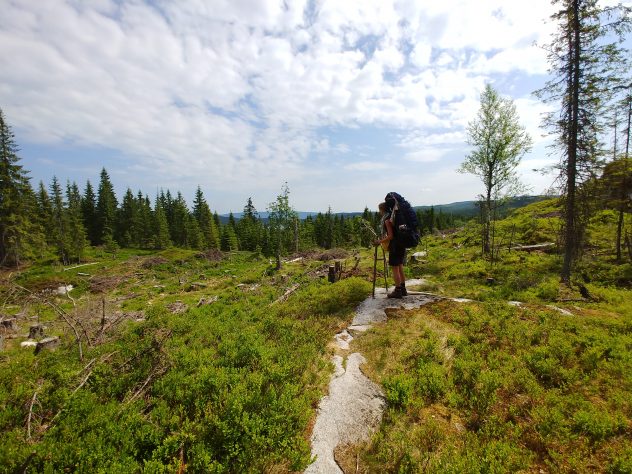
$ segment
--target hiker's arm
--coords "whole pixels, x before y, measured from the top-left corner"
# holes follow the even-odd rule
[[[394,236],[393,229],[393,225],[389,218],[385,222],[386,229],[387,231],[387,235],[382,237],[382,238],[375,241],[375,245],[380,245],[385,242],[392,240]]]

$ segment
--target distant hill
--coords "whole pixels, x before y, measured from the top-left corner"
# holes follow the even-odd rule
[[[464,201],[445,204],[421,206],[413,206],[415,210],[419,210],[423,211],[434,207],[435,213],[440,211],[446,214],[451,214],[466,217],[472,217],[478,215],[479,212],[478,201]],[[529,204],[547,199],[547,196],[522,196],[512,199],[506,206],[507,210],[523,207]],[[316,216],[319,212],[309,212],[301,211],[297,213],[302,221],[309,216]],[[357,212],[350,212],[335,213],[333,214],[346,217],[352,217],[362,215],[362,211]],[[225,224],[228,220],[229,214],[224,214],[220,216],[220,221]],[[259,216],[262,220],[266,221],[268,217],[268,212],[260,212]],[[234,219],[240,219],[244,213],[233,213]]]
[[[435,212],[440,212],[462,216],[474,216],[479,214],[479,208],[478,201],[464,201],[462,202],[456,202],[448,204],[444,204],[428,206],[413,206],[417,210],[426,210],[434,207]],[[513,199],[507,203],[505,209],[509,210],[523,207],[532,203],[550,198],[546,196],[522,196]]]

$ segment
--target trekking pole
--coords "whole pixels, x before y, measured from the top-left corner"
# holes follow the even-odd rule
[[[375,246],[374,257],[373,279],[372,294],[372,298],[375,299],[376,276],[377,264],[378,248],[379,247]]]
[[[382,248],[383,262],[384,268],[384,272],[385,288],[387,294],[388,292],[388,285],[387,281],[388,269],[386,256],[383,246]]]

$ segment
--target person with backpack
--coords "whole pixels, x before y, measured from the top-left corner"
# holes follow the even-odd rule
[[[411,248],[419,244],[419,235],[417,231],[418,224],[415,211],[403,197],[397,193],[391,192],[386,195],[385,200],[379,207],[382,218],[382,228],[383,238],[376,240],[376,245],[388,243],[389,259],[389,265],[392,270],[395,287],[393,291],[387,294],[387,298],[401,298],[407,294],[404,271],[403,267],[407,248]]]

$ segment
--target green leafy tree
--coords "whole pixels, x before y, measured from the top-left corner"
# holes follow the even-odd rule
[[[277,196],[276,200],[268,205],[268,214],[270,233],[270,238],[272,249],[277,261],[277,268],[281,268],[281,255],[285,254],[292,246],[295,239],[294,229],[295,227],[295,221],[298,217],[296,213],[290,205],[289,200],[289,188],[286,182],[282,188],[281,193]]]
[[[516,195],[523,189],[518,180],[516,169],[525,153],[531,149],[532,141],[525,128],[521,126],[515,106],[510,99],[501,97],[491,85],[487,84],[481,95],[480,106],[476,119],[470,122],[467,129],[468,142],[474,149],[466,158],[459,169],[460,172],[473,174],[482,180],[485,191],[481,197],[483,224],[483,250],[487,255],[490,251],[491,222],[494,217],[498,202],[509,196]]]
[[[559,167],[563,193],[563,222],[564,258],[560,279],[569,284],[574,263],[579,256],[589,215],[592,196],[587,192],[591,187],[581,186],[594,178],[600,166],[604,151],[600,138],[603,128],[606,108],[622,78],[621,69],[625,55],[621,46],[625,33],[629,31],[628,9],[620,7],[600,8],[596,0],[554,0],[553,4],[559,7],[551,19],[558,25],[551,41],[546,47],[552,77],[543,88],[535,93],[546,102],[557,104],[558,110],[545,116],[545,125],[556,138],[556,148],[562,153]]]

